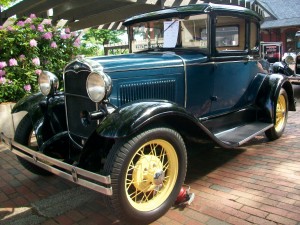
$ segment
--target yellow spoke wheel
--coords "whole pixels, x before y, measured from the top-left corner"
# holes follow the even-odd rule
[[[286,91],[282,88],[281,88],[276,104],[275,112],[274,117],[274,127],[271,128],[265,132],[265,133],[269,140],[275,140],[282,136],[283,132],[284,132],[287,121],[288,111],[288,99]]]
[[[153,210],[163,203],[168,198],[174,187],[178,176],[178,160],[176,152],[173,146],[167,141],[159,139],[155,139],[146,143],[139,148],[131,159],[127,169],[125,187],[127,197],[132,206],[138,210],[143,211],[148,211]]]
[[[172,129],[163,127],[152,128],[123,139],[118,139],[108,154],[106,162],[104,166],[104,173],[111,176],[111,185],[113,193],[112,196],[106,197],[107,204],[114,215],[130,224],[148,224],[156,220],[166,213],[175,202],[184,181],[186,173],[187,161],[186,148],[183,140],[179,133]]]
[[[286,119],[287,108],[287,104],[285,96],[281,94],[278,99],[276,109],[276,117],[275,130],[278,132],[282,130],[284,128]]]

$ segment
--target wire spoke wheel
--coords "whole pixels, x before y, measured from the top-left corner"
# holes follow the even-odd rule
[[[275,140],[281,137],[285,129],[287,121],[288,113],[288,99],[286,91],[282,88],[281,88],[277,101],[275,110],[274,127],[271,128],[265,132],[266,136],[271,140]]]
[[[287,103],[285,97],[282,95],[280,95],[278,99],[278,100],[276,108],[276,117],[275,130],[278,132],[282,130],[285,125],[286,118],[287,112]]]
[[[147,142],[139,148],[131,160],[127,170],[125,187],[128,200],[134,208],[143,211],[149,211],[160,205],[165,201],[172,191],[175,185],[178,174],[178,160],[176,152],[173,146],[169,142],[159,139]]]
[[[176,131],[169,128],[159,127],[161,128],[153,128],[123,139],[118,139],[110,151],[107,158],[104,168],[104,172],[111,177],[111,186],[113,190],[113,195],[106,198],[107,204],[111,210],[116,216],[130,224],[148,224],[154,221],[163,215],[174,203],[181,188],[185,178],[187,162],[186,149],[182,138]]]

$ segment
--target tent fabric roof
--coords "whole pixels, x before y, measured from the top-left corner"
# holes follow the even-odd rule
[[[42,18],[49,18],[47,13],[49,9],[53,10],[52,21],[58,21],[63,19],[68,21],[68,26],[73,30],[79,30],[91,27],[98,27],[104,29],[124,29],[122,22],[126,19],[135,15],[157,10],[165,7],[169,7],[207,2],[229,4],[235,4],[238,2],[246,2],[257,5],[271,16],[262,23],[262,29],[266,29],[290,26],[300,26],[300,15],[299,17],[300,7],[299,0],[213,0],[132,0],[24,0],[5,10],[0,15],[3,23],[8,18],[15,15],[18,17],[28,16],[33,13]]]
[[[68,26],[73,30],[77,30],[102,25],[103,28],[107,24],[109,25],[105,27],[121,28],[121,22],[128,18],[137,14],[143,13],[160,9],[163,7],[178,6],[180,5],[195,4],[203,2],[199,0],[63,0],[24,0],[19,3],[5,10],[1,14],[1,18],[5,19],[15,15],[18,17],[28,16],[33,13],[42,18],[48,18],[47,11],[52,8],[53,14],[52,20],[55,21],[62,19],[68,20]],[[115,23],[112,26],[111,23]]]

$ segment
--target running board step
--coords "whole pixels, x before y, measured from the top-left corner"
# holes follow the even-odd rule
[[[230,145],[234,147],[236,146],[240,146],[254,137],[273,127],[273,124],[271,123],[254,122],[254,123],[247,124],[242,126],[240,126],[224,131],[215,134],[216,137],[223,142],[228,145]]]

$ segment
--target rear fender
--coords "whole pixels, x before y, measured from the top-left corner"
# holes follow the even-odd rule
[[[291,83],[288,80],[286,76],[279,74],[271,74],[265,79],[261,87],[258,95],[256,100],[256,104],[262,109],[261,113],[259,115],[259,119],[265,122],[272,123],[274,123],[276,118],[275,114],[277,101],[281,88],[285,89],[286,93],[287,91],[289,106],[288,111],[295,111],[296,109],[293,90]]]

